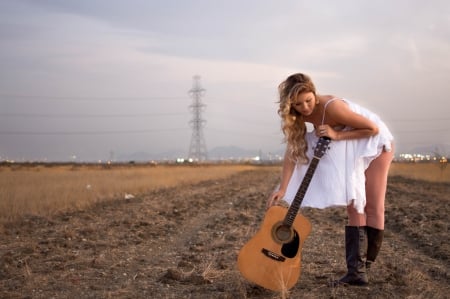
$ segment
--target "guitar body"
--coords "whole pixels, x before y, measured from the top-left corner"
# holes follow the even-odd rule
[[[293,287],[299,279],[301,270],[301,252],[305,241],[311,230],[311,224],[305,217],[298,213],[303,199],[320,159],[326,151],[331,140],[329,137],[324,136],[319,138],[314,153],[304,177],[294,199],[288,209],[280,206],[273,206],[268,209],[260,229],[251,240],[243,246],[238,256],[238,267],[241,273],[245,278],[254,283],[265,288],[275,291],[284,291]]]
[[[275,291],[280,291],[292,288],[299,279],[301,271],[301,254],[303,243],[310,233],[311,229],[311,222],[300,214],[297,214],[292,226],[287,227],[282,224],[288,209],[280,206],[273,206],[267,210],[264,220],[259,231],[241,249],[238,256],[238,267],[242,275],[248,280],[262,287]]]

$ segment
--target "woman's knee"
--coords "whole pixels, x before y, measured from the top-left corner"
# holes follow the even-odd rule
[[[358,213],[358,211],[352,206],[354,205],[349,205],[348,207],[347,205],[348,224],[348,225],[353,226],[365,226],[366,224],[366,218],[365,214]]]

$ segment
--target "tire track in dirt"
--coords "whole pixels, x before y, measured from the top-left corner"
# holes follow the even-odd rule
[[[205,192],[197,189],[198,193],[192,194],[189,201],[191,208],[185,209],[187,222],[183,223],[183,229],[179,234],[176,242],[178,246],[176,267],[167,269],[165,274],[159,280],[169,288],[182,288],[191,289],[192,298],[199,298],[210,297],[213,292],[217,298],[229,298],[234,297],[245,298],[247,293],[246,286],[237,272],[236,265],[237,252],[251,230],[255,230],[261,219],[262,213],[255,214],[251,212],[257,207],[263,210],[266,199],[274,184],[278,175],[272,171],[263,172],[259,171],[258,174],[250,172],[244,173],[213,185],[209,184]],[[268,174],[273,177],[273,183],[267,186]],[[170,297],[170,292],[164,294],[158,294],[163,298]],[[209,207],[205,207],[204,198],[206,196]],[[258,293],[265,291],[256,289]]]

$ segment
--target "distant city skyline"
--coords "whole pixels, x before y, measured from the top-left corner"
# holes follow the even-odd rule
[[[203,112],[206,147],[210,151],[216,148],[237,147],[249,152],[279,153],[284,147],[277,108],[277,85],[289,75],[296,72],[305,72],[313,78],[319,93],[335,95],[353,100],[379,114],[393,132],[398,154],[429,151],[450,152],[450,121],[446,96],[450,93],[450,4],[446,1],[356,1],[283,1],[240,1],[234,0],[220,1],[189,0],[185,1],[132,1],[76,0],[59,1],[3,0],[0,6],[0,160],[10,160],[93,161],[132,156],[142,152],[154,157],[169,153],[187,156],[192,133],[190,105],[193,99],[189,95],[193,76],[199,75],[205,92],[202,101],[206,106]]]

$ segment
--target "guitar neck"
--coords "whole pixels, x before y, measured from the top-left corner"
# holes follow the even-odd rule
[[[314,156],[310,163],[305,175],[300,186],[292,203],[290,206],[283,222],[291,227],[299,210],[305,194],[311,181],[311,180],[320,160],[319,158]]]

